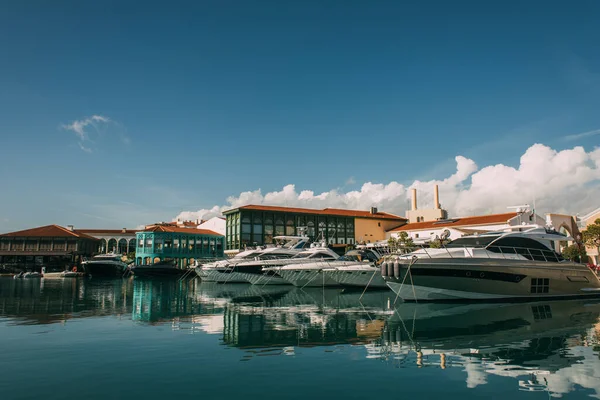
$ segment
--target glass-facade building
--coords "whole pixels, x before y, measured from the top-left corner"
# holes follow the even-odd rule
[[[159,226],[145,231],[137,232],[136,237],[137,246],[136,249],[136,265],[146,265],[162,261],[176,261],[179,266],[183,268],[191,264],[196,260],[205,259],[224,258],[224,245],[225,241],[223,236],[211,231],[192,228],[178,228]]]
[[[271,209],[255,209],[242,207],[237,209],[226,211],[226,246],[228,250],[273,243],[273,237],[285,235],[292,236],[303,234],[314,240],[324,237],[328,244],[355,244],[355,218],[351,216],[337,215],[332,211],[329,215],[326,210],[322,212],[317,210],[313,213],[299,209],[287,209],[275,207]]]

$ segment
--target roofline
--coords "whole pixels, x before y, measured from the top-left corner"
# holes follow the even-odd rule
[[[458,223],[455,227],[450,224],[447,225],[440,223],[438,227],[434,226],[425,227],[421,228],[407,229],[401,229],[411,224],[407,224],[385,231],[388,232],[392,232],[408,230],[415,231],[436,229],[437,228],[456,228],[460,227],[464,228],[478,226],[483,226],[491,224],[498,223],[500,222],[473,223],[461,225],[460,222],[461,219],[476,218],[480,218],[489,217],[497,215],[506,215],[504,214],[494,214],[487,216],[471,216],[467,217],[451,218],[457,220]],[[505,220],[503,223],[507,223],[511,220],[519,216],[518,212],[516,215]],[[440,221],[426,221],[423,223],[434,222],[442,222]],[[505,213],[508,214],[513,214],[511,213]]]
[[[225,215],[244,209],[252,210],[252,207],[265,207],[274,208],[273,212],[287,212],[284,210],[277,210],[277,208],[282,209],[290,209],[289,213],[304,214],[310,214],[338,216],[352,217],[355,218],[378,219],[400,220],[407,221],[408,219],[391,213],[383,212],[377,212],[386,215],[384,216],[378,216],[373,214],[369,215],[359,215],[361,216],[336,214],[335,212],[330,212],[327,210],[339,210],[349,212],[357,212],[366,213],[369,211],[363,210],[339,209],[328,208],[322,209],[314,209],[299,207],[273,206],[268,205],[246,204],[248,205],[241,206],[223,211],[222,214]],[[290,211],[292,210],[303,210],[301,211]],[[265,210],[255,210],[258,211],[269,211]]]

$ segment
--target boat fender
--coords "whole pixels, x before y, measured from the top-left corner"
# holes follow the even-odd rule
[[[380,268],[382,277],[386,277],[387,275],[387,262],[383,262],[382,264],[381,262],[381,266]]]
[[[394,276],[396,279],[400,279],[401,272],[400,265],[400,264],[397,259],[393,264],[393,272]]]

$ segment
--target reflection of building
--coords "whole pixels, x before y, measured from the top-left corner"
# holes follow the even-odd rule
[[[137,232],[136,265],[146,265],[157,262],[164,261],[176,261],[181,268],[193,263],[196,259],[218,258],[224,257],[224,237],[212,231],[192,228],[185,228],[168,225],[155,225],[143,231]]]
[[[4,234],[0,236],[0,263],[6,267],[23,268],[40,271],[42,266],[46,267],[48,272],[55,270],[61,271],[68,267],[79,264],[82,256],[90,256],[96,251],[98,243],[97,239],[71,227],[66,228],[56,225],[49,225],[41,227]]]
[[[108,229],[80,229],[78,231],[94,237],[100,240],[98,249],[97,251],[102,254],[107,253],[114,252],[118,254],[127,254],[131,252],[135,252],[136,246],[136,239],[135,230],[123,228],[114,230]]]
[[[342,245],[363,242],[369,243],[385,239],[385,231],[406,223],[406,219],[389,213],[379,212],[374,207],[369,211],[335,209],[329,208],[320,210],[314,209],[267,206],[263,205],[248,205],[223,212],[226,217],[226,241],[228,250],[239,249],[249,245],[260,245],[273,243],[273,236],[305,234],[314,240],[323,236],[329,244],[337,244]]]

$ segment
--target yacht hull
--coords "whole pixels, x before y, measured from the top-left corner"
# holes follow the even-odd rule
[[[278,273],[281,277],[295,286],[300,287],[338,287],[341,285],[333,279],[321,269],[311,270],[307,269],[305,270],[280,270]]]
[[[216,269],[207,269],[200,273],[201,279],[206,282],[229,283],[249,283],[247,279],[241,273],[233,271],[230,269],[226,270]]]
[[[181,276],[187,271],[174,267],[163,267],[155,266],[157,267],[149,266],[137,266],[130,268],[133,275],[137,277],[171,277],[176,278]]]
[[[393,277],[385,277],[388,286],[404,301],[528,301],[590,297],[600,297],[600,282],[597,276],[585,266],[573,263],[527,262],[520,260],[492,260],[472,259],[450,261],[444,260],[419,260],[408,269],[408,263],[400,263],[400,267]]]
[[[325,273],[340,285],[346,287],[358,287],[363,289],[367,287],[371,289],[386,289],[389,287],[378,270],[366,271],[367,270],[359,271],[361,270],[349,271],[338,270],[334,271],[328,271]]]
[[[83,265],[83,267],[86,273],[95,277],[120,277],[125,273],[125,268],[117,264],[97,262],[93,263],[87,263]]]

